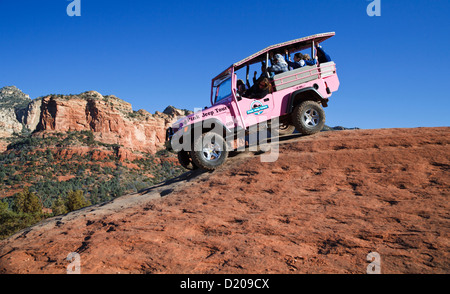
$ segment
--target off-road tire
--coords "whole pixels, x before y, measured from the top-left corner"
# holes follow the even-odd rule
[[[226,160],[228,156],[228,152],[226,147],[226,143],[222,136],[216,133],[212,132],[208,132],[194,139],[192,151],[190,153],[193,163],[200,168],[205,170],[212,171],[222,165]]]
[[[290,122],[285,122],[278,120],[278,122],[277,123],[273,122],[276,120],[270,120],[272,121],[268,121],[268,128],[270,131],[271,135],[270,136],[272,137],[277,136],[283,136],[292,134],[295,130],[295,126],[289,121]]]
[[[278,131],[278,135],[281,136],[290,135],[295,131],[295,127],[296,126],[287,124],[281,123],[279,125]]]
[[[193,170],[198,169],[198,166],[194,164],[190,156],[190,153],[186,151],[183,150],[179,152],[178,151],[177,155],[179,163],[185,168],[189,170]]]
[[[314,101],[304,101],[295,107],[292,116],[292,120],[295,127],[298,132],[305,135],[311,135],[317,133],[321,131],[325,123],[325,113],[323,109],[320,104]]]

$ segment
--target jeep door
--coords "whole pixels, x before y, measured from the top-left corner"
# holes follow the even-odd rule
[[[273,94],[268,94],[262,98],[251,98],[241,97],[237,99],[237,103],[239,108],[246,127],[272,119],[271,113],[273,110],[274,105],[273,100]]]

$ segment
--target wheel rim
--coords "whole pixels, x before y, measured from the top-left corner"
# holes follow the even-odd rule
[[[305,111],[303,117],[303,122],[306,126],[310,127],[314,127],[318,125],[320,121],[320,116],[318,111],[314,109],[310,108]]]
[[[203,147],[202,152],[203,157],[207,160],[212,162],[217,161],[220,157],[222,153],[221,149],[219,144],[215,143],[211,143]]]
[[[281,123],[280,122],[279,129],[281,130],[285,130],[289,128],[291,126],[289,124]]]

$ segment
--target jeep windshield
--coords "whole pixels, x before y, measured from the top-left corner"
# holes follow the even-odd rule
[[[215,96],[214,103],[216,103],[228,97],[232,94],[231,80],[231,76],[227,75],[225,77],[215,81],[214,83],[215,91]]]

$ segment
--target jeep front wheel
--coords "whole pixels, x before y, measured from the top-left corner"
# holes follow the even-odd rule
[[[200,168],[211,171],[215,169],[224,163],[228,156],[228,152],[227,150],[225,141],[222,136],[216,133],[212,132],[208,132],[199,137],[194,140],[193,145],[193,151],[191,151],[191,157],[194,164]]]
[[[298,132],[305,135],[309,135],[314,134],[321,131],[325,123],[325,113],[323,109],[318,102],[311,101],[305,101],[295,107],[292,116],[292,120],[294,125]]]

